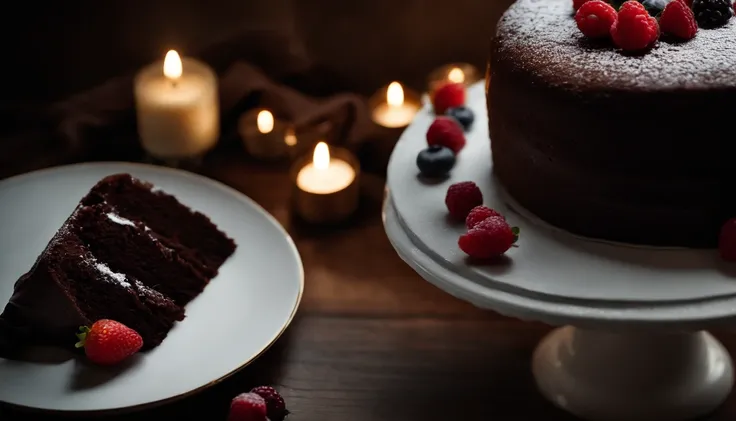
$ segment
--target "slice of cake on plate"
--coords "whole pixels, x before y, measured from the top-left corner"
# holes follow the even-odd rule
[[[188,208],[171,195],[153,189],[152,185],[125,174],[115,174],[102,179],[89,192],[51,240],[31,269],[16,282],[13,295],[0,316],[0,356],[10,357],[27,345],[55,345],[72,348],[77,339],[74,333],[81,327],[102,319],[116,320],[137,331],[143,339],[143,349],[148,350],[160,345],[176,322],[185,319],[184,306],[200,294],[222,265],[235,252],[236,244],[204,215]]]

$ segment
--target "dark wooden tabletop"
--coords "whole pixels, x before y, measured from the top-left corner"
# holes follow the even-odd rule
[[[354,222],[346,227],[325,231],[310,229],[292,220],[289,209],[289,179],[282,167],[244,162],[243,157],[231,154],[209,161],[203,173],[236,188],[259,203],[286,227],[296,242],[305,267],[305,293],[297,316],[287,331],[267,353],[234,376],[194,396],[160,407],[137,413],[104,418],[114,420],[171,420],[191,418],[193,411],[207,415],[207,420],[225,420],[230,398],[256,385],[267,384],[277,387],[286,399],[293,421],[358,421],[395,420],[399,421],[466,420],[523,421],[540,420],[560,421],[576,419],[548,404],[536,391],[530,369],[531,354],[538,341],[550,330],[549,326],[506,318],[489,311],[483,311],[448,295],[423,280],[396,255],[384,232],[380,212],[384,181],[378,176],[364,177],[362,209]],[[58,416],[33,416],[0,407],[0,420],[56,420]],[[708,420],[736,420],[736,396]],[[733,335],[721,334],[720,338],[732,352],[736,352],[736,339]]]

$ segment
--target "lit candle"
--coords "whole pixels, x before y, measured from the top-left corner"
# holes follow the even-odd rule
[[[200,157],[215,146],[219,135],[219,102],[217,90],[217,78],[212,69],[205,64],[190,58],[181,59],[176,51],[170,50],[162,62],[156,62],[141,70],[135,78],[134,89],[139,137],[143,147],[153,157],[165,160],[174,160]]]
[[[290,145],[287,136],[287,124],[279,119],[275,118],[272,112],[267,109],[256,109],[248,111],[242,116],[239,122],[239,131],[247,151],[253,156],[258,159],[267,160],[274,160],[282,158],[288,154]]]
[[[428,77],[428,85],[427,92],[430,96],[441,86],[447,83],[461,83],[468,86],[480,80],[480,73],[473,65],[466,63],[451,63],[432,71]]]
[[[318,142],[311,157],[305,157],[296,162],[292,170],[295,191],[294,204],[297,212],[304,220],[314,223],[326,223],[342,221],[354,213],[358,205],[359,199],[359,164],[356,158],[345,149],[333,148],[332,153],[326,142]]]
[[[301,169],[298,174],[297,179],[297,184],[299,188],[307,192],[318,194],[330,194],[344,189],[352,183],[355,177],[355,171],[348,163],[340,159],[335,159],[330,157],[329,149],[326,143],[321,142],[317,144],[314,151],[312,162]]]
[[[396,82],[392,82],[385,90],[381,90],[377,95],[382,95],[385,91],[385,97],[378,101],[374,101],[372,116],[374,122],[386,128],[404,128],[413,120],[421,105],[417,97],[413,95],[409,98],[405,95],[404,89],[400,83]]]

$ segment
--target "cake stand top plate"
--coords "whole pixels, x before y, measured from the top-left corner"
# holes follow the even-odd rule
[[[720,261],[715,251],[627,245],[582,238],[548,225],[516,204],[493,177],[484,84],[480,82],[468,88],[467,105],[475,112],[476,120],[471,131],[467,133],[467,146],[459,153],[456,165],[448,179],[432,184],[419,179],[416,164],[417,153],[426,146],[426,132],[435,115],[427,104],[397,143],[390,160],[387,177],[388,195],[384,214],[387,233],[400,255],[426,279],[453,294],[477,305],[522,318],[539,319],[557,324],[574,322],[579,325],[584,322],[616,324],[621,323],[695,325],[736,319],[736,268]],[[504,213],[511,224],[519,227],[521,232],[519,247],[511,249],[503,263],[480,265],[468,263],[456,242],[466,227],[448,221],[444,198],[448,187],[454,182],[473,180],[483,192],[485,204]]]

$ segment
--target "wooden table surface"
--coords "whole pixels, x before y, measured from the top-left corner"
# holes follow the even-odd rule
[[[536,343],[550,330],[548,326],[506,318],[491,312],[477,309],[446,294],[423,280],[397,257],[384,232],[380,211],[384,180],[376,176],[364,177],[362,210],[352,225],[343,228],[320,232],[293,222],[289,215],[289,183],[285,170],[273,166],[244,163],[242,156],[231,155],[211,160],[202,173],[236,188],[259,203],[285,226],[293,237],[302,256],[306,275],[304,296],[297,317],[284,335],[266,354],[234,376],[199,394],[171,404],[137,413],[104,418],[112,420],[170,420],[192,418],[192,411],[209,414],[206,420],[225,420],[231,397],[256,385],[269,384],[281,390],[292,413],[288,419],[295,421],[360,421],[393,420],[402,421],[465,420],[523,421],[540,420],[559,421],[576,419],[550,405],[537,393],[530,371],[530,358]],[[56,420],[59,416],[32,416],[0,407],[0,420]],[[727,404],[706,420],[736,420],[736,398],[731,398]],[[736,352],[736,336],[720,333],[720,338],[732,352]]]

